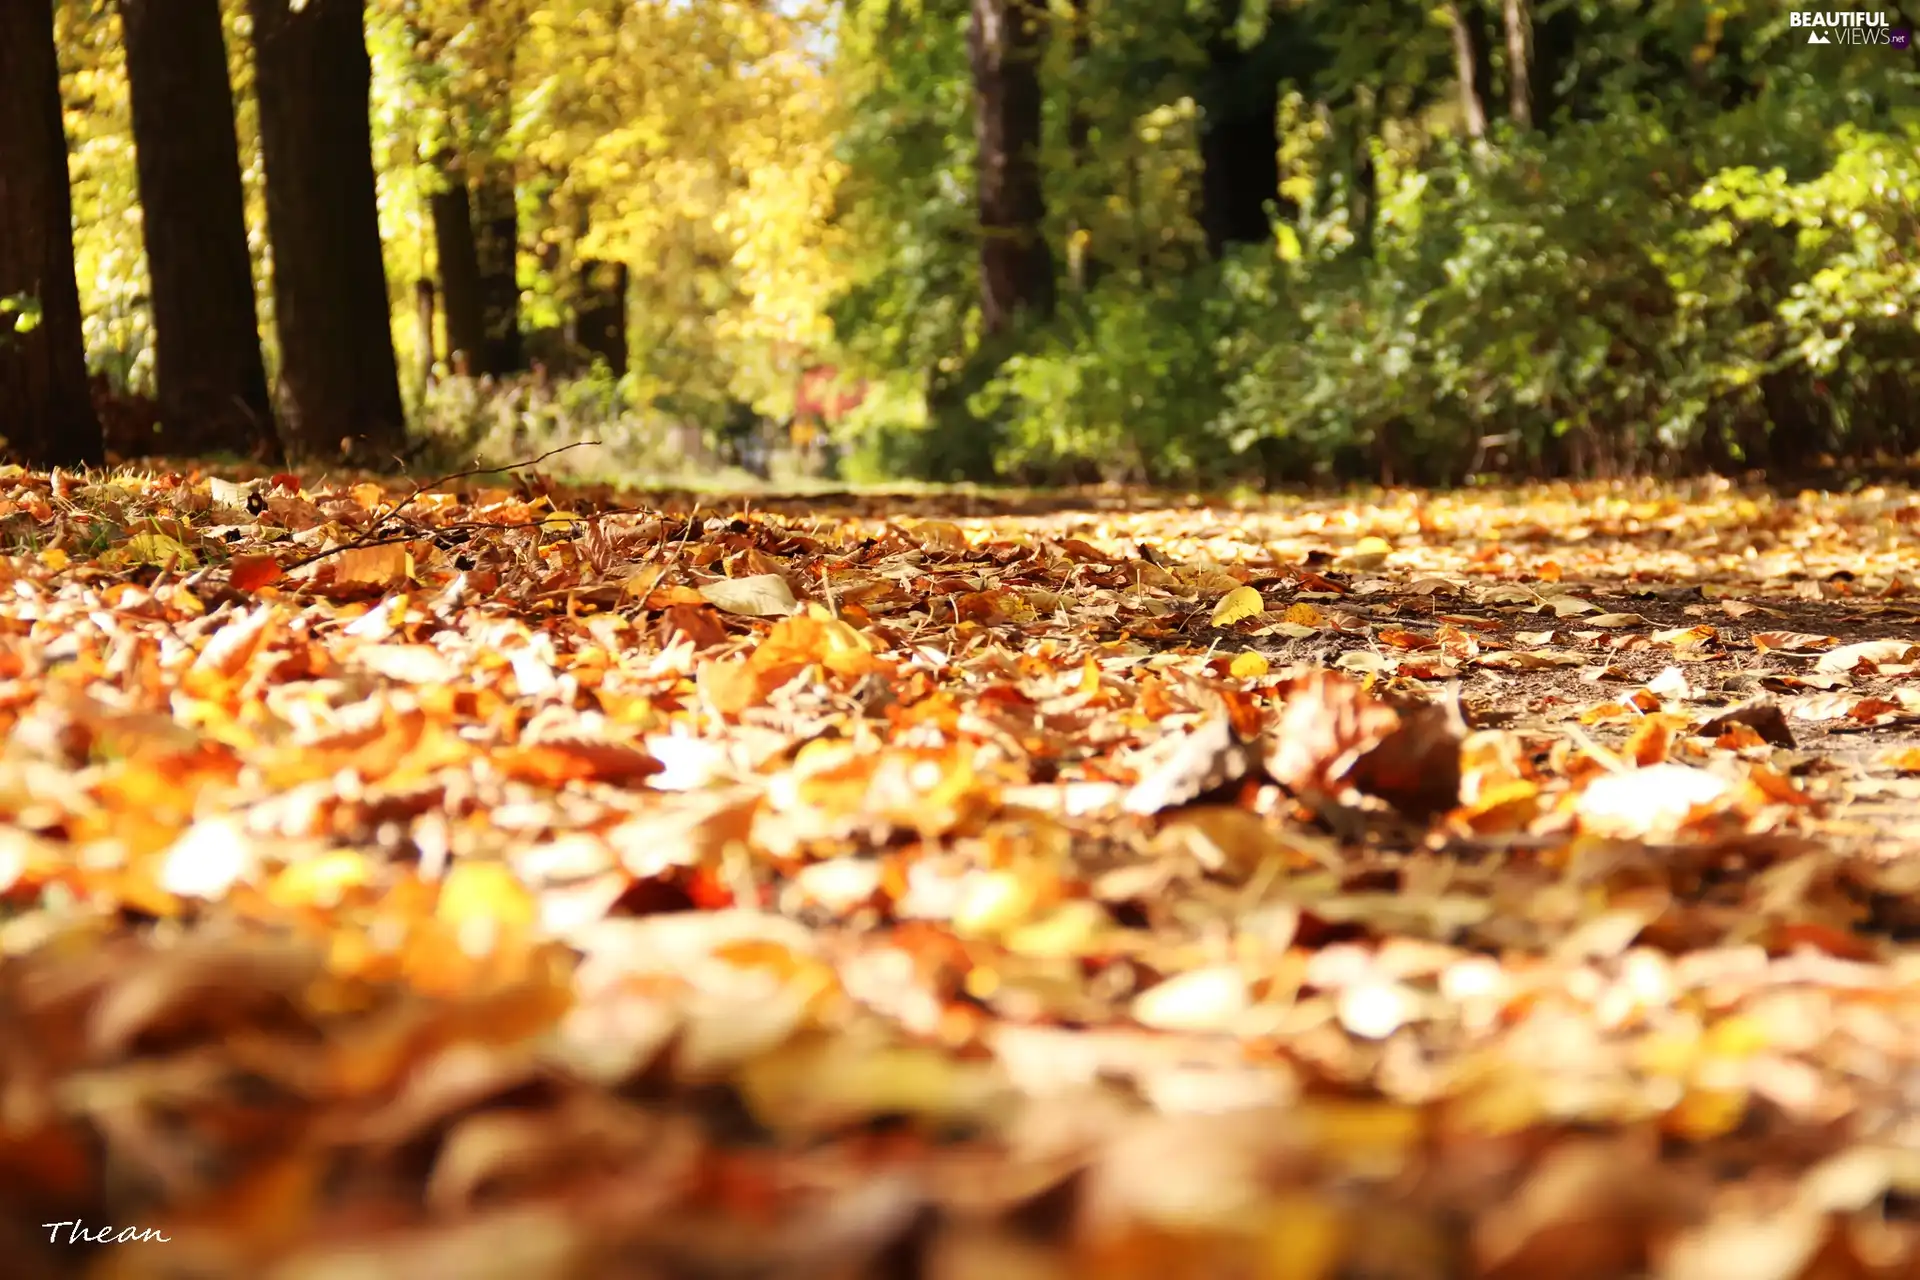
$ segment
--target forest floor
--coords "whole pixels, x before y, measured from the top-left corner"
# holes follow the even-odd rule
[[[8,1277],[825,1277],[1048,1278],[1619,1277],[1715,1280],[1920,1276],[1920,542],[1920,491],[1784,495],[1711,484],[1295,499],[1247,508],[1032,496],[637,497],[455,476],[431,485],[145,471],[53,476],[0,471],[0,1236]]]

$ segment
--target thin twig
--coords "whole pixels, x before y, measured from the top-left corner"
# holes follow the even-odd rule
[[[283,566],[284,571],[291,572],[329,557],[351,550],[405,543],[451,532],[505,532],[552,527],[564,527],[620,516],[640,516],[650,514],[636,509],[619,508],[597,512],[564,516],[557,515],[524,522],[500,523],[480,521],[457,522],[441,525],[417,527],[401,533],[376,537],[365,535],[350,542],[320,551]]]
[[[344,544],[300,559],[285,567],[288,572],[346,551],[411,541],[422,535],[417,530],[402,536],[383,536],[383,531],[423,493],[459,479],[527,468],[563,452],[580,447],[600,445],[596,439],[562,445],[529,459],[497,466],[472,468],[442,475],[418,483],[406,498],[377,517],[360,535]],[[433,533],[469,527],[479,527],[503,529],[537,527],[549,521],[543,520],[512,525],[436,526]],[[638,512],[606,511],[595,515],[634,514]]]
[[[518,470],[533,466],[560,453],[579,447],[598,446],[601,442],[594,440],[574,442],[554,448],[528,460],[495,466],[470,468],[436,477],[418,483],[408,497],[376,520],[369,532],[377,531],[385,522],[404,510],[424,492],[458,479]]]

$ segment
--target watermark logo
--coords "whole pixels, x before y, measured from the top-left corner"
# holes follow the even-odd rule
[[[1904,51],[1912,46],[1910,28],[1892,28],[1889,14],[1854,11],[1824,12],[1796,12],[1790,14],[1790,28],[1808,30],[1806,43],[1812,45],[1881,45]]]
[[[171,1236],[156,1228],[104,1225],[90,1230],[82,1219],[39,1224],[50,1231],[49,1243],[58,1244],[63,1242],[62,1232],[65,1228],[64,1244],[100,1244],[138,1242],[171,1242]]]

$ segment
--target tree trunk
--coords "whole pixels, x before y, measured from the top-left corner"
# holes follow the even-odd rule
[[[1455,60],[1456,84],[1464,128],[1469,138],[1477,142],[1485,137],[1487,120],[1482,94],[1488,80],[1480,69],[1485,55],[1482,41],[1476,40],[1476,34],[1462,5],[1472,0],[1449,0],[1443,7],[1451,27]]]
[[[479,264],[464,166],[444,151],[432,161],[441,185],[428,196],[433,224],[450,367],[461,373],[476,372],[484,366],[486,351],[486,330]]]
[[[52,5],[41,0],[0,0],[0,309],[0,433],[8,449],[35,466],[74,465],[101,461],[105,453],[101,429],[90,400],[73,252],[71,205]],[[30,296],[34,323],[18,330],[20,301]]]
[[[1076,195],[1083,207],[1088,198],[1084,180],[1091,163],[1093,123],[1086,94],[1073,92],[1067,124],[1068,147],[1074,174],[1081,179]],[[1070,230],[1068,271],[1073,288],[1077,293],[1087,293],[1098,283],[1104,267],[1091,240],[1091,230],[1077,217]],[[1072,14],[1071,66],[1076,82],[1088,76],[1087,65],[1092,55],[1092,27],[1091,0],[1078,0]]]
[[[218,0],[119,0],[129,77],[143,230],[151,277],[157,393],[162,430],[169,449],[226,449],[276,462],[281,456],[262,359],[235,130],[235,112]]]
[[[1532,118],[1538,128],[1550,133],[1562,111],[1572,118],[1585,118],[1593,110],[1587,85],[1563,82],[1576,58],[1585,32],[1577,6],[1549,6],[1539,20],[1531,23],[1529,72]]]
[[[499,377],[524,370],[526,365],[519,328],[517,268],[517,214],[512,172],[488,165],[478,174],[473,193],[473,229],[478,269],[480,304],[484,329],[484,344],[477,372]]]
[[[422,390],[429,388],[434,384],[437,359],[435,326],[436,306],[436,289],[430,278],[417,279],[414,288],[417,342]]]
[[[1371,143],[1377,123],[1377,96],[1370,87],[1362,86],[1357,91],[1349,148],[1350,159],[1348,204],[1349,224],[1355,250],[1362,258],[1374,258],[1378,200],[1378,175]]]
[[[1037,0],[972,0],[969,46],[975,101],[979,216],[982,237],[980,255],[982,324],[988,337],[1006,331],[1021,312],[1040,319],[1050,315],[1056,298],[1052,257],[1042,232],[1045,208],[1039,158],[1042,118],[1039,64],[1046,8]]]
[[[1233,245],[1271,243],[1274,234],[1271,208],[1279,200],[1279,83],[1267,42],[1255,50],[1243,49],[1230,28],[1218,32],[1208,44],[1208,62],[1201,94],[1200,148],[1202,169],[1200,218],[1209,253],[1217,259]]]
[[[624,376],[628,367],[626,324],[626,305],[630,271],[624,262],[582,260],[576,264],[575,340],[581,348],[604,361],[614,376]]]
[[[273,250],[274,292],[290,450],[307,457],[347,456],[366,463],[389,454],[404,444],[404,419],[391,328],[390,302],[381,249],[369,128],[370,64],[364,39],[363,0],[307,0],[297,9],[287,0],[249,0],[256,54],[260,131],[266,172],[268,221]]]
[[[1533,123],[1531,82],[1533,49],[1531,13],[1528,0],[1505,0],[1503,5],[1507,59],[1509,116],[1514,125],[1522,129],[1530,129]]]

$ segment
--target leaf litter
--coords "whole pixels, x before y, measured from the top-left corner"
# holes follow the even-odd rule
[[[0,471],[0,719],[0,1241],[17,1276],[1496,1276],[1891,1277],[1920,1269],[1920,960],[1920,804],[1920,608],[1908,601],[1920,498],[1899,489],[1791,498],[1705,486],[1296,501],[1258,510],[1103,503],[995,510],[977,499],[777,501],[732,511],[456,476],[398,493],[376,482],[139,473],[56,477]]]

